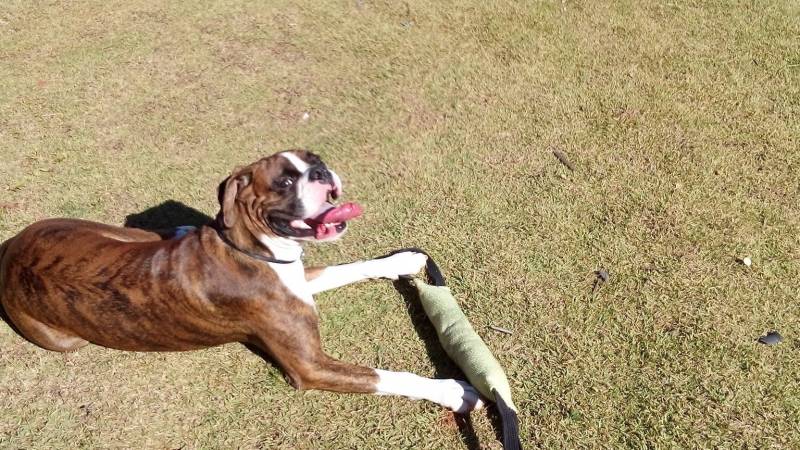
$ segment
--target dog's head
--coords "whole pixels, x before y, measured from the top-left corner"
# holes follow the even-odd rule
[[[276,237],[302,241],[329,241],[341,237],[347,229],[346,221],[361,214],[360,206],[350,203],[334,207],[333,201],[341,195],[342,183],[338,176],[325,165],[317,155],[305,150],[291,150],[278,153],[237,169],[219,185],[218,192],[220,210],[217,217],[218,225],[226,229],[239,227],[259,239]]]

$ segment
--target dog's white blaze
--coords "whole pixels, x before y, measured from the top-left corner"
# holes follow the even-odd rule
[[[309,180],[308,171],[310,167],[309,164],[304,161],[292,152],[283,152],[280,154],[291,163],[301,175],[296,183],[297,195],[303,205],[304,212],[306,215],[314,213],[316,209],[314,205],[311,204],[311,200],[305,197],[305,187]]]
[[[297,171],[304,175],[309,168],[309,164],[304,161],[292,152],[282,152],[281,155],[294,165]]]

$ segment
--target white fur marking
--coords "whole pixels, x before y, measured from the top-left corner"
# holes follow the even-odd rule
[[[459,413],[463,413],[483,406],[478,393],[472,386],[465,382],[451,379],[431,379],[422,377],[406,372],[393,372],[376,369],[375,371],[378,376],[378,381],[375,387],[377,395],[398,395],[413,399],[425,399],[441,405]]]
[[[371,278],[385,278],[397,280],[399,276],[417,274],[425,265],[427,258],[424,254],[409,251],[398,253],[388,257],[327,267],[315,278],[308,282],[310,291],[314,294]]]
[[[430,379],[424,378],[414,374],[406,372],[396,372],[374,369],[379,378],[375,387],[377,395],[401,395],[415,400],[424,399],[429,400],[436,396]]]
[[[304,161],[292,152],[282,152],[281,155],[292,163],[297,170],[303,175],[309,168],[309,164]]]
[[[260,242],[266,246],[272,253],[275,258],[288,261],[295,261],[290,264],[268,263],[278,276],[281,282],[297,297],[305,303],[315,307],[313,296],[305,277],[305,272],[301,258],[302,256],[302,248],[299,243],[288,238],[272,237],[265,235],[258,236]]]
[[[419,272],[425,265],[427,260],[427,256],[421,253],[410,251],[405,251],[383,258],[375,259],[367,262],[370,264],[368,272],[369,278],[386,278],[396,280],[401,276],[406,275],[413,275]]]
[[[299,260],[302,256],[303,251],[300,243],[288,238],[270,236],[262,234],[258,236],[259,241],[268,248],[276,259],[291,261]]]
[[[269,265],[275,272],[278,276],[281,282],[297,297],[306,304],[316,308],[312,293],[309,288],[309,285],[305,278],[305,271],[301,260],[289,264],[269,263]]]
[[[308,282],[310,290],[313,294],[337,288],[349,284],[368,279],[371,277],[367,275],[366,268],[370,262],[360,261],[352,263],[326,267],[317,277]]]
[[[314,213],[316,209],[312,204],[310,199],[306,198],[304,194],[306,184],[309,182],[308,172],[310,165],[304,161],[292,152],[282,152],[281,155],[285,158],[302,174],[296,182],[297,196],[301,201],[303,205],[304,213],[307,215]]]

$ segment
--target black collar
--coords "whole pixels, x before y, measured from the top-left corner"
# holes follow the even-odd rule
[[[291,264],[295,262],[299,261],[299,259],[294,261],[284,260],[277,259],[272,257],[266,256],[245,250],[238,247],[229,239],[224,234],[219,228],[215,228],[219,236],[223,242],[232,248],[246,255],[256,259],[271,263],[284,264]]]

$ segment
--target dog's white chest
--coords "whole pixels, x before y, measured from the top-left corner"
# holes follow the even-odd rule
[[[269,263],[269,265],[276,273],[283,284],[289,289],[291,293],[310,306],[315,307],[315,303],[308,283],[305,277],[305,271],[302,262],[298,261],[289,264]]]

